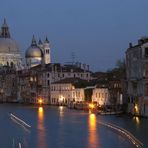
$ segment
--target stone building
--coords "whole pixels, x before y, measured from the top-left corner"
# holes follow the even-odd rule
[[[31,103],[37,103],[39,98],[42,98],[44,103],[50,103],[51,85],[52,83],[63,80],[67,78],[71,78],[78,79],[78,78],[84,80],[90,81],[91,79],[91,72],[87,69],[81,69],[83,68],[76,66],[78,65],[64,65],[56,63],[51,63],[47,64],[41,64],[33,67],[29,69],[25,69],[22,71],[20,71],[19,78],[19,93],[22,99],[23,100],[26,102]],[[20,94],[25,94],[23,95]],[[28,97],[27,95],[28,93]]]
[[[50,103],[56,105],[61,105],[59,104],[66,105],[67,105],[71,103],[72,102],[79,103],[77,102],[82,102],[86,101],[85,98],[85,88],[88,84],[88,81],[77,78],[67,78],[65,79],[64,79],[60,81],[55,82],[51,84],[51,96]]]
[[[132,43],[129,44],[129,47],[126,52],[126,65],[127,79],[127,83],[128,105],[128,112],[133,113],[131,114],[137,115],[148,116],[148,37],[144,37],[140,39],[139,39],[137,45],[132,45]]]
[[[97,86],[97,87],[93,89],[92,100],[92,101],[97,103],[98,105],[103,106],[110,105],[111,104],[110,101],[110,96],[109,89],[107,87],[103,86]]]
[[[16,102],[17,100],[17,90],[18,86],[17,81],[17,73],[15,69],[11,67],[5,66],[3,67],[1,67],[0,70],[0,102]]]
[[[4,22],[1,28],[0,35],[0,66],[8,66],[15,67],[17,71],[18,70],[19,70],[23,68],[22,60],[20,50],[17,43],[11,38],[11,36],[8,25],[7,24],[5,19],[4,18]]]

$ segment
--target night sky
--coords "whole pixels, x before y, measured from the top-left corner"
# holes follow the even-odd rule
[[[148,36],[148,0],[0,0],[0,24],[2,24],[5,17],[10,28],[12,37],[18,42],[23,54],[30,44],[33,33],[37,39],[41,38],[43,41],[47,35],[51,44],[52,62],[59,62],[63,63],[72,61],[72,53],[76,54],[75,55],[75,61],[83,62],[90,65],[90,68],[94,71],[103,71],[114,67],[117,60],[124,58],[125,52],[128,47],[129,42],[136,43],[139,38],[143,36]]]

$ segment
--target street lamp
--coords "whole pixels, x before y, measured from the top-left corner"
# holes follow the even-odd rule
[[[43,99],[41,98],[39,98],[38,102],[41,106],[43,103]]]

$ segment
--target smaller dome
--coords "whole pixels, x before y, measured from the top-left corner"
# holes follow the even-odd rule
[[[31,46],[27,49],[25,57],[28,58],[34,58],[41,57],[42,58],[43,57],[43,53],[41,49],[37,46]]]
[[[37,46],[37,45],[34,35],[33,36],[31,46],[27,49],[25,57],[28,58],[42,58],[43,57],[43,53],[41,48]]]

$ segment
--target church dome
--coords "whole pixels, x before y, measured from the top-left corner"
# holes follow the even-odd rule
[[[13,39],[9,38],[0,38],[0,53],[19,53],[19,48],[17,44]]]
[[[32,43],[31,46],[27,49],[25,57],[28,58],[42,58],[43,57],[43,53],[41,49],[39,49],[41,48],[37,46],[36,41],[33,35]]]
[[[0,39],[0,53],[8,53],[12,54],[15,53],[19,53],[19,48],[16,42],[11,38],[9,28],[6,22],[6,19],[4,19],[4,22],[1,28]]]
[[[35,46],[31,46],[27,49],[25,57],[28,58],[34,58],[39,57],[43,57],[43,53],[41,49],[39,47]]]

